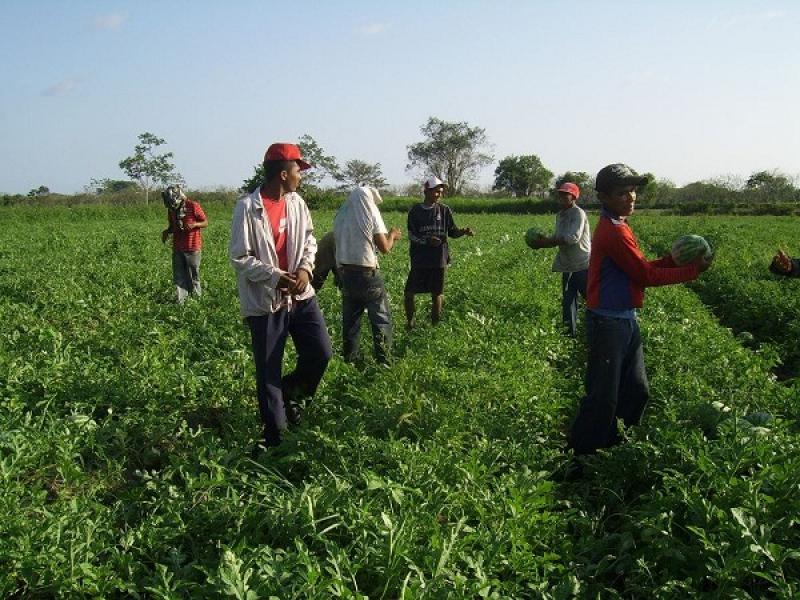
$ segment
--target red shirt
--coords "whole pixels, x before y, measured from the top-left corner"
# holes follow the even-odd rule
[[[202,247],[202,238],[200,229],[186,229],[186,226],[191,223],[206,221],[207,218],[199,203],[187,198],[184,202],[185,216],[179,220],[174,210],[168,210],[168,218],[171,231],[173,235],[173,250],[181,252],[193,252],[200,251]]]
[[[605,210],[604,209],[592,240],[587,290],[587,305],[588,309],[625,310],[643,307],[644,288],[686,282],[696,279],[700,273],[695,265],[677,266],[670,256],[649,262],[643,255],[628,223]]]
[[[265,212],[271,228],[278,258],[279,268],[284,271],[288,271],[288,258],[286,242],[287,238],[286,202],[284,197],[277,198],[269,198],[261,191],[260,195]]]

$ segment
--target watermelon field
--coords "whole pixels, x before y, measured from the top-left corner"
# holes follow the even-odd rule
[[[800,280],[781,280],[765,270],[778,245],[800,254],[800,220],[780,217],[678,217],[638,214],[630,219],[643,247],[652,257],[685,232],[704,235],[716,249],[716,264],[695,284],[650,289],[640,316],[652,399],[643,423],[624,444],[590,459],[583,480],[563,481],[565,435],[582,393],[585,341],[560,334],[559,277],[549,272],[554,251],[526,249],[522,236],[530,226],[552,229],[553,216],[455,214],[457,225],[473,227],[477,235],[452,241],[443,321],[436,329],[424,323],[430,300],[418,297],[418,328],[403,329],[402,291],[408,264],[406,239],[382,263],[396,321],[395,362],[389,369],[370,360],[367,326],[363,327],[364,363],[351,366],[334,357],[302,424],[288,433],[282,447],[252,460],[251,450],[260,433],[248,332],[239,317],[235,278],[226,256],[232,206],[210,205],[201,272],[205,295],[178,307],[173,301],[169,247],[159,243],[166,216],[162,207],[1,209],[0,260],[0,597],[267,598],[791,598],[800,594],[800,324]],[[340,298],[330,281],[319,296],[337,352],[341,351]],[[319,232],[330,229],[333,212],[313,213]],[[388,211],[385,222],[405,228],[405,213]]]

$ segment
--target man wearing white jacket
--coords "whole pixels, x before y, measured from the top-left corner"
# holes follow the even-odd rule
[[[264,158],[265,180],[261,186],[238,200],[232,220],[229,256],[237,273],[241,313],[250,327],[256,371],[258,403],[264,430],[264,443],[268,446],[278,446],[287,421],[294,424],[299,420],[297,401],[314,394],[332,355],[330,338],[310,280],[312,276],[317,245],[313,233],[313,224],[307,205],[296,191],[300,183],[302,171],[312,166],[302,160],[300,149],[294,144],[276,143],[269,147]],[[297,365],[290,374],[282,377],[282,362],[287,336],[291,336],[297,352]]]

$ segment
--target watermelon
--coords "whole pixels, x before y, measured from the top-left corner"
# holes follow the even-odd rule
[[[545,234],[537,228],[533,227],[528,229],[525,235],[525,241],[528,246],[532,247],[532,243],[539,238],[545,237]]]
[[[683,265],[690,263],[703,253],[706,259],[710,259],[713,255],[711,247],[707,241],[703,237],[696,235],[685,235],[677,239],[672,246],[671,253],[672,257],[676,264]]]

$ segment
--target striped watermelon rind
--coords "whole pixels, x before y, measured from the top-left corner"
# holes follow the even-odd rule
[[[672,257],[676,264],[683,265],[690,263],[703,253],[706,259],[710,259],[713,255],[713,251],[710,245],[702,236],[696,235],[684,235],[679,238],[673,243],[671,251]]]

